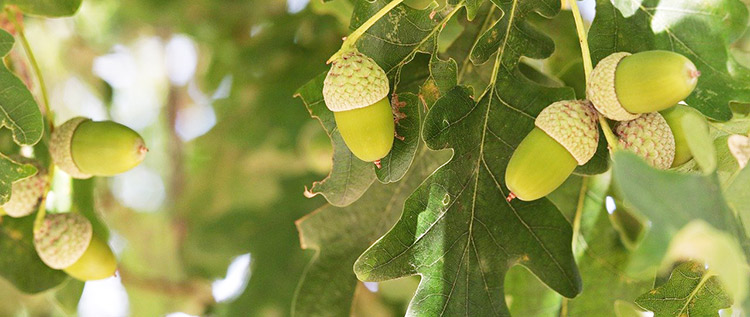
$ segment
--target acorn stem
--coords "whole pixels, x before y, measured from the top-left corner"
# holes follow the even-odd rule
[[[574,19],[581,49],[584,69],[585,79],[588,84],[590,76],[593,69],[592,61],[590,56],[590,52],[587,39],[587,35],[579,8],[578,8],[576,0],[567,0],[570,6]]]
[[[576,0],[567,0],[570,6],[574,19],[581,49],[586,84],[588,85],[593,67],[590,51],[587,38],[587,34],[584,25]],[[614,134],[606,119],[602,114],[598,113],[598,118],[610,150],[615,150],[618,146],[617,138]]]
[[[46,202],[47,196],[51,188],[54,177],[55,169],[55,164],[51,162],[48,168],[47,181],[42,196],[39,201],[39,205],[36,217],[34,223],[33,228],[33,232],[36,232],[41,227],[46,216]]]
[[[619,145],[618,138],[614,134],[605,117],[598,112],[598,119],[603,131],[610,150],[611,151],[617,150]]]
[[[351,49],[356,49],[356,41],[373,25],[381,18],[391,10],[404,1],[402,0],[393,0],[382,8],[361,25],[355,30],[346,37],[340,49],[335,54],[330,57],[326,63],[328,64],[330,63],[344,52]]]

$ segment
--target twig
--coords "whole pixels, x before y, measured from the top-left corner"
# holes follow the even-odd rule
[[[568,0],[574,19],[581,49],[584,69],[585,79],[587,86],[590,80],[590,75],[593,69],[593,66],[585,28],[576,0]],[[606,119],[603,115],[598,114],[598,119],[603,131],[610,150],[615,150],[618,146],[618,139],[614,134]]]

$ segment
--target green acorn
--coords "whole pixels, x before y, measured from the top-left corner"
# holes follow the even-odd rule
[[[388,154],[392,148],[395,131],[395,126],[390,103],[387,97],[389,85],[385,72],[370,58],[353,48],[332,60],[332,65],[324,81],[323,95],[326,105],[334,114],[337,127],[347,146],[353,154],[361,160],[370,162],[377,161]]]
[[[110,277],[114,275],[117,268],[117,261],[111,249],[105,242],[95,235],[94,235],[85,251],[75,263],[62,270],[67,274],[79,280],[84,281],[98,280]]]
[[[37,252],[43,262],[53,269],[61,269],[74,278],[84,281],[103,279],[114,275],[116,268],[116,260],[109,246],[99,238],[93,234],[92,226],[88,219],[77,213],[48,214],[39,229],[34,231],[34,245]]]
[[[0,207],[3,213],[15,218],[27,216],[35,211],[38,207],[47,187],[48,181],[46,169],[36,160],[19,156],[14,156],[10,158],[19,163],[34,165],[37,169],[37,173],[30,177],[17,181],[12,184],[11,195],[11,199]]]
[[[77,213],[63,213],[59,214],[51,214],[46,216],[42,224],[38,229],[34,231],[34,246],[39,256],[45,264],[54,269],[64,269],[74,264],[84,253],[88,247],[92,237],[92,226],[88,219]]]
[[[144,158],[148,150],[143,140],[139,134],[126,126],[110,121],[93,121],[87,118],[77,117],[67,121],[53,131],[49,148],[52,158],[57,166],[74,178],[88,178],[92,176],[112,176],[129,170],[138,165]]]
[[[632,151],[644,159],[652,166],[659,169],[667,169],[671,167],[675,157],[675,140],[671,130],[665,119],[657,112],[642,115],[637,119],[621,122],[616,126],[615,131],[619,139],[619,143],[624,149]]]
[[[674,167],[679,166],[689,161],[693,157],[689,146],[687,140],[683,126],[683,118],[690,116],[694,116],[707,123],[705,117],[700,112],[688,106],[679,104],[660,113],[663,117],[671,129],[675,142],[675,153],[674,160],[671,166]]]
[[[588,101],[574,100],[556,102],[550,105],[539,114],[535,121],[535,127],[521,142],[512,155],[505,173],[505,182],[510,192],[508,197],[509,201],[516,197],[525,201],[536,200],[549,194],[562,184],[573,171],[577,165],[582,165],[589,161],[596,152],[599,136],[599,131],[597,125],[597,113]]]
[[[692,62],[682,55],[669,51],[654,50],[633,54],[622,52],[612,54],[600,61],[592,72],[590,81],[587,87],[587,97],[594,105],[599,112],[609,119],[621,121],[633,120],[642,114],[664,110],[678,103],[690,95],[696,86],[700,73]]]

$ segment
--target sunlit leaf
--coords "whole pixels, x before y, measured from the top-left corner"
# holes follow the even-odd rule
[[[726,292],[716,276],[707,273],[701,264],[690,262],[686,262],[675,269],[667,283],[644,294],[636,299],[636,303],[643,308],[654,312],[654,317],[703,316],[718,316],[720,309],[729,307],[732,303],[731,297]]]
[[[363,196],[360,200],[346,207],[325,206],[297,221],[302,248],[316,250],[317,254],[309,265],[297,288],[294,305],[294,314],[298,316],[347,315],[351,308],[352,299],[357,279],[351,268],[358,256],[394,224],[401,212],[404,202],[408,196],[422,181],[450,156],[447,152],[435,152],[424,149],[415,157],[417,162],[400,182],[393,184],[374,184]]]
[[[44,128],[42,117],[38,106],[34,98],[24,83],[2,64],[0,64],[0,87],[4,87],[0,91],[0,124],[0,128],[6,127],[12,130],[14,141],[20,145],[33,145],[41,139]],[[14,41],[13,36],[4,30],[0,30],[0,56],[4,56],[8,54],[13,45]]]
[[[5,4],[11,4],[16,5],[26,14],[50,17],[55,17],[70,16],[76,13],[76,12],[81,5],[82,0],[5,0]]]
[[[10,199],[12,194],[11,191],[13,182],[35,175],[37,171],[33,165],[27,164],[20,164],[15,162],[1,153],[0,154],[0,206],[5,203]]]
[[[666,252],[670,241],[676,232],[695,219],[701,219],[718,229],[733,233],[737,226],[723,197],[718,178],[715,174],[705,175],[684,174],[676,172],[656,170],[635,154],[625,151],[619,151],[614,154],[613,175],[625,201],[650,221],[650,226],[629,265],[628,272],[635,274],[656,266],[660,263]]]

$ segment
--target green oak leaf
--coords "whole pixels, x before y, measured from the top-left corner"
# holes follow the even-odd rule
[[[319,120],[332,140],[334,151],[332,172],[323,180],[315,183],[305,192],[309,197],[319,194],[323,195],[331,204],[338,206],[345,206],[357,200],[369,187],[376,177],[373,168],[373,164],[359,160],[349,151],[335,125],[333,114],[326,106],[323,100],[322,89],[326,73],[323,73],[300,88],[296,93],[303,101],[311,115]]]
[[[318,118],[332,140],[334,151],[332,171],[326,179],[315,183],[306,192],[307,196],[322,195],[334,206],[345,206],[357,200],[369,187],[377,176],[381,182],[393,182],[399,180],[407,171],[412,162],[418,146],[419,113],[412,108],[406,107],[406,118],[402,119],[397,127],[397,131],[405,140],[396,139],[391,153],[381,160],[382,167],[376,173],[374,164],[360,161],[349,151],[335,126],[333,115],[324,104],[322,90],[325,74],[321,74],[298,90],[296,96],[301,97],[312,116]],[[415,57],[420,52],[432,53],[441,25],[430,18],[430,12],[415,10],[400,4],[371,27],[357,42],[360,51],[372,58],[384,69],[395,88],[395,96],[391,100],[399,106],[403,100],[398,99],[402,90],[411,91],[410,86],[424,82],[429,74],[422,76],[409,72],[403,75],[403,69],[416,69],[410,66],[412,61],[419,63]],[[385,5],[386,1],[365,2],[361,0],[355,7],[352,19],[352,29],[356,27]],[[437,15],[436,20],[450,17],[449,13],[460,8],[447,8]],[[410,98],[409,103],[416,101]]]
[[[415,164],[399,183],[391,184],[373,184],[359,201],[345,207],[325,206],[302,218],[296,222],[300,235],[300,240],[303,248],[316,250],[316,255],[308,266],[297,289],[293,305],[294,315],[301,316],[341,316],[348,315],[352,308],[352,301],[357,279],[351,268],[358,256],[393,225],[400,215],[404,202],[408,196],[423,180],[450,157],[450,153],[430,151],[423,147],[417,155]]]
[[[614,306],[615,317],[643,317],[643,311],[634,304],[630,302],[621,300],[616,300]]]
[[[54,296],[59,308],[65,313],[69,315],[75,315],[77,311],[78,305],[84,288],[85,282],[70,278],[69,278],[67,282],[55,291]]]
[[[459,14],[456,18],[463,27],[463,31],[460,37],[455,40],[447,50],[446,54],[456,59],[458,69],[457,82],[472,88],[476,91],[483,91],[488,84],[493,70],[489,67],[479,67],[473,64],[470,53],[472,49],[489,27],[502,16],[502,11],[491,2],[487,1],[480,7],[478,14],[473,21],[468,21],[465,15]]]
[[[0,229],[0,255],[0,275],[11,283],[19,290],[26,293],[36,293],[44,291],[59,285],[68,278],[66,274],[59,270],[53,270],[43,263],[39,257],[33,244],[33,238],[32,229],[35,217],[27,217],[17,218],[3,217]]]
[[[723,196],[718,177],[714,173],[707,175],[684,174],[672,171],[655,170],[639,157],[629,151],[618,151],[614,153],[613,176],[625,202],[648,219],[651,223],[628,265],[628,272],[634,275],[659,265],[665,255],[671,239],[678,231],[694,219],[701,219],[717,229],[732,233],[738,226]]]
[[[588,35],[592,57],[595,63],[612,53],[621,51],[636,52],[655,49],[675,51],[690,59],[702,74],[695,90],[686,100],[687,104],[699,110],[705,115],[713,119],[724,121],[731,118],[730,102],[750,102],[750,83],[740,78],[750,70],[739,66],[733,67],[727,66],[735,62],[728,46],[740,36],[747,26],[748,9],[740,0],[700,1],[660,0],[645,0],[638,4],[633,0],[627,4],[623,1],[619,1],[619,7],[629,14],[627,18],[608,0],[597,0],[596,15]]]
[[[548,58],[543,61],[550,74],[564,82],[568,86],[574,88],[577,98],[585,99],[585,79],[581,51],[572,11],[564,10],[553,18],[549,19],[541,17],[534,17],[531,22],[538,28],[550,36],[553,40],[555,44],[555,52]]]
[[[741,246],[735,235],[715,229],[701,220],[694,220],[689,223],[678,232],[671,241],[665,261],[666,266],[672,265],[676,262],[688,260],[705,264],[709,269],[711,273],[717,275],[721,283],[737,302],[741,302],[745,298],[750,280],[749,269]]]
[[[605,200],[609,192],[611,178],[609,174],[603,174],[592,177],[588,181],[580,218],[580,234],[576,242],[577,261],[583,281],[584,292],[574,299],[567,300],[565,316],[615,316],[615,304],[618,300],[631,301],[637,296],[650,289],[656,271],[637,277],[631,277],[626,274],[626,267],[631,254],[623,242],[620,234],[613,226],[610,221],[610,216],[605,206]]]
[[[562,297],[541,282],[536,276],[523,266],[519,265],[515,265],[509,269],[505,277],[505,298],[512,316],[536,316],[540,317],[545,316],[551,317],[558,316],[558,312],[562,301]]]
[[[43,119],[37,103],[25,84],[1,63],[0,64],[0,104],[0,128],[6,127],[13,131],[13,138],[16,143],[20,145],[34,145],[41,139],[44,129]],[[0,30],[0,56],[6,56],[10,51],[14,42],[13,36],[4,30]]]
[[[449,13],[458,7],[452,6],[446,8],[435,14],[434,19],[430,19],[430,10],[415,10],[405,5],[399,5],[375,23],[356,43],[359,51],[375,60],[391,78],[394,72],[412,60],[417,52],[429,53],[433,52],[432,46],[436,44],[436,38],[441,28],[440,26]],[[363,1],[357,1],[352,18],[350,27],[353,31],[383,7],[391,1],[378,0],[373,2]]]
[[[36,168],[30,164],[21,164],[17,163],[0,153],[0,206],[5,203],[10,199],[12,194],[11,191],[13,182],[32,176],[37,172]]]
[[[381,168],[376,168],[375,173],[381,183],[390,183],[399,181],[407,172],[416,156],[417,149],[421,143],[420,134],[423,106],[418,96],[411,93],[401,93],[392,96],[392,103],[397,109],[398,121],[396,125],[396,132],[397,136],[394,140],[393,147],[390,153],[381,159]]]
[[[719,316],[718,310],[732,306],[732,300],[721,284],[717,276],[708,274],[702,265],[694,262],[686,262],[675,268],[669,279],[665,284],[650,291],[636,298],[636,304],[643,308],[653,312],[655,317],[702,316]]]
[[[61,17],[74,15],[81,5],[82,0],[5,0],[5,5],[17,5],[25,14],[49,17]]]
[[[358,279],[366,281],[378,281],[419,274],[423,278],[406,314],[435,315],[449,315],[508,316],[509,312],[504,295],[504,278],[509,268],[517,264],[525,266],[550,288],[567,297],[573,297],[580,293],[581,283],[571,250],[572,228],[555,206],[547,198],[531,202],[516,201],[509,203],[504,198],[509,194],[502,182],[505,168],[513,151],[525,134],[532,129],[534,116],[553,101],[572,98],[572,89],[540,86],[521,75],[518,66],[521,56],[544,58],[551,53],[551,40],[531,27],[524,19],[533,11],[550,17],[559,11],[559,1],[513,2],[494,3],[505,13],[483,36],[474,52],[482,51],[481,56],[495,55],[495,63],[491,64],[496,76],[482,96],[474,97],[468,88],[459,86],[446,93],[431,107],[424,124],[423,139],[432,150],[451,148],[454,152],[451,161],[436,171],[406,200],[403,214],[394,227],[359,258],[354,267]],[[489,34],[499,34],[495,39]]]

